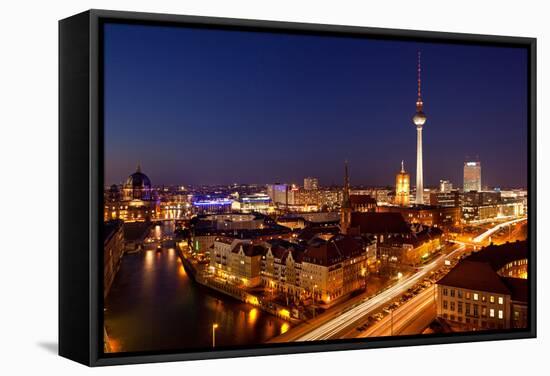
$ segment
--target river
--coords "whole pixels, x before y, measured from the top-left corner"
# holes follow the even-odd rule
[[[174,248],[164,248],[159,253],[153,248],[148,250],[124,256],[119,270],[105,303],[105,323],[113,352],[122,352],[186,350],[203,350],[212,348],[212,325],[218,324],[215,334],[215,342],[216,348],[257,345],[290,329],[288,323],[251,306],[201,286],[194,282],[187,274]],[[173,226],[169,221],[166,225],[153,227],[151,236],[160,237],[173,230]]]

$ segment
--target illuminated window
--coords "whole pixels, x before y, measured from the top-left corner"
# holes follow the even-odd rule
[[[477,301],[479,298],[478,294],[476,293],[473,294],[473,299]]]
[[[499,310],[498,313],[498,317],[499,319],[503,319],[503,310]]]
[[[494,303],[495,301],[495,297],[494,296],[490,296],[490,303]]]
[[[503,297],[499,297],[498,300],[498,304],[502,305],[503,303]]]
[[[495,311],[494,309],[490,309],[489,314],[490,312],[490,317],[495,317]]]

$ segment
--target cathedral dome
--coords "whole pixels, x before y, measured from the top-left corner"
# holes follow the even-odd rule
[[[135,172],[130,175],[124,185],[124,189],[125,199],[130,200],[134,199],[143,200],[151,200],[151,182],[147,175],[141,172],[139,164]]]
[[[129,188],[151,188],[151,182],[149,178],[143,173],[138,169],[135,173],[131,174],[128,178],[125,185]]]

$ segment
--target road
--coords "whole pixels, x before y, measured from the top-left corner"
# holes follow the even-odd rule
[[[527,218],[518,218],[520,219],[516,219],[509,221],[501,223],[491,228],[474,238],[473,241],[475,243],[479,243],[483,241],[489,237],[493,234],[497,232],[501,229],[512,224],[522,222],[527,220]]]
[[[434,271],[443,266],[445,259],[453,256],[465,249],[465,245],[461,245],[448,254],[444,253],[428,264],[418,268],[417,273],[404,278],[393,286],[383,291],[360,304],[345,311],[316,328],[296,339],[298,341],[309,341],[341,338],[341,334],[347,333],[355,326],[357,322],[381,308],[388,302],[398,297],[412,287],[418,282],[428,276],[430,272]]]
[[[344,338],[350,335],[356,327],[365,322],[367,317],[384,307],[389,302],[398,297],[434,271],[443,266],[445,259],[454,257],[465,250],[469,245],[477,245],[504,227],[527,220],[527,218],[520,218],[498,224],[477,236],[472,243],[454,241],[459,246],[448,253],[444,252],[430,263],[418,268],[416,273],[403,278],[391,287],[383,290],[378,294],[342,310],[335,310],[321,322],[317,321],[308,326],[302,326],[294,332],[290,330],[285,338],[285,342],[292,341],[311,341]],[[418,299],[416,307],[413,310],[414,305],[404,305],[411,308],[411,312],[404,313],[403,327],[398,329],[405,334],[418,332],[416,326],[421,326],[434,315],[434,307],[430,308],[427,300]],[[416,314],[417,324],[411,318]],[[378,330],[384,332],[384,328]]]
[[[355,329],[355,334],[351,337],[364,337],[385,336],[398,335],[419,334],[436,318],[435,285],[433,285],[409,301],[386,316],[380,321],[376,323],[363,332],[359,332]]]

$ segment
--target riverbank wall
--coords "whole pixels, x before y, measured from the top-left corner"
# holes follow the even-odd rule
[[[272,315],[294,324],[301,322],[301,320],[291,317],[291,313],[288,308],[269,301],[265,301],[259,296],[250,293],[226,281],[217,280],[214,278],[208,276],[194,265],[190,260],[186,258],[184,254],[178,246],[177,248],[177,252],[188,275],[192,278],[194,282],[225,295],[256,307]]]

